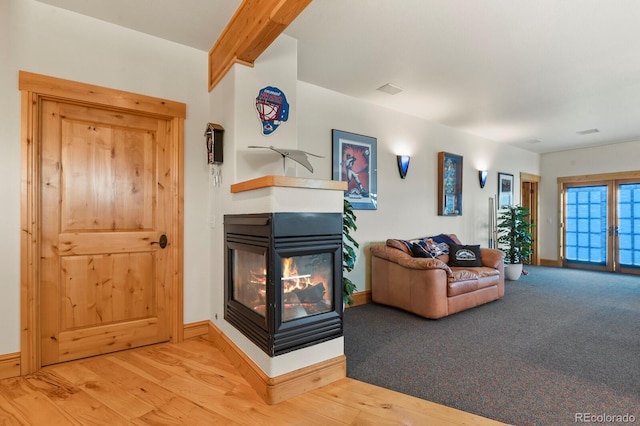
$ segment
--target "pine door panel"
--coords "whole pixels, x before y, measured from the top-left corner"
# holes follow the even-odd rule
[[[167,155],[167,135],[170,123],[151,117],[54,101],[42,101],[42,169],[41,328],[42,365],[50,364],[169,340],[168,307],[170,295],[166,289],[173,270],[167,254],[171,247],[170,222],[171,218],[170,201],[168,191],[171,176],[170,159]],[[158,242],[162,234],[167,234],[169,246],[163,249]]]

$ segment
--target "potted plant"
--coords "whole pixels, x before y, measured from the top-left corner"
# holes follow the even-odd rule
[[[530,213],[529,209],[519,206],[506,206],[498,218],[498,242],[503,245],[499,248],[505,253],[505,277],[509,280],[517,280],[522,273],[523,263],[529,263],[532,252],[532,242],[533,242],[531,230],[534,225],[529,221]]]
[[[346,272],[350,272],[353,270],[357,256],[356,249],[359,248],[359,243],[350,235],[351,231],[357,230],[356,222],[356,217],[351,204],[345,197],[344,201],[343,216],[343,295],[343,304],[353,305],[354,302],[351,296],[356,291],[356,285],[348,278],[344,274]]]

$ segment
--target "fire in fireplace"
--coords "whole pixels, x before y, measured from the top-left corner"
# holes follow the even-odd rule
[[[225,319],[234,326],[270,356],[274,356],[342,336],[342,217],[340,213],[266,213],[243,215],[225,215],[225,300]]]

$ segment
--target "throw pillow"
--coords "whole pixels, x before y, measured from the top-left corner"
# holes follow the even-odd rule
[[[482,264],[479,245],[458,245],[454,243],[449,245],[449,254],[450,256],[448,266],[464,267],[475,267],[482,266]]]
[[[412,242],[412,251],[413,257],[426,258],[434,258],[431,254],[426,248],[419,244],[414,242],[413,244]]]

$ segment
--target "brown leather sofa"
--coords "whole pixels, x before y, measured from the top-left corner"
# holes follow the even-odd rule
[[[427,318],[436,319],[492,301],[502,298],[504,294],[504,253],[496,249],[480,248],[482,267],[448,267],[449,256],[445,254],[435,258],[425,258],[413,257],[411,251],[399,240],[390,239],[383,243],[376,243],[370,247],[372,267],[372,298],[373,302],[397,307]]]

